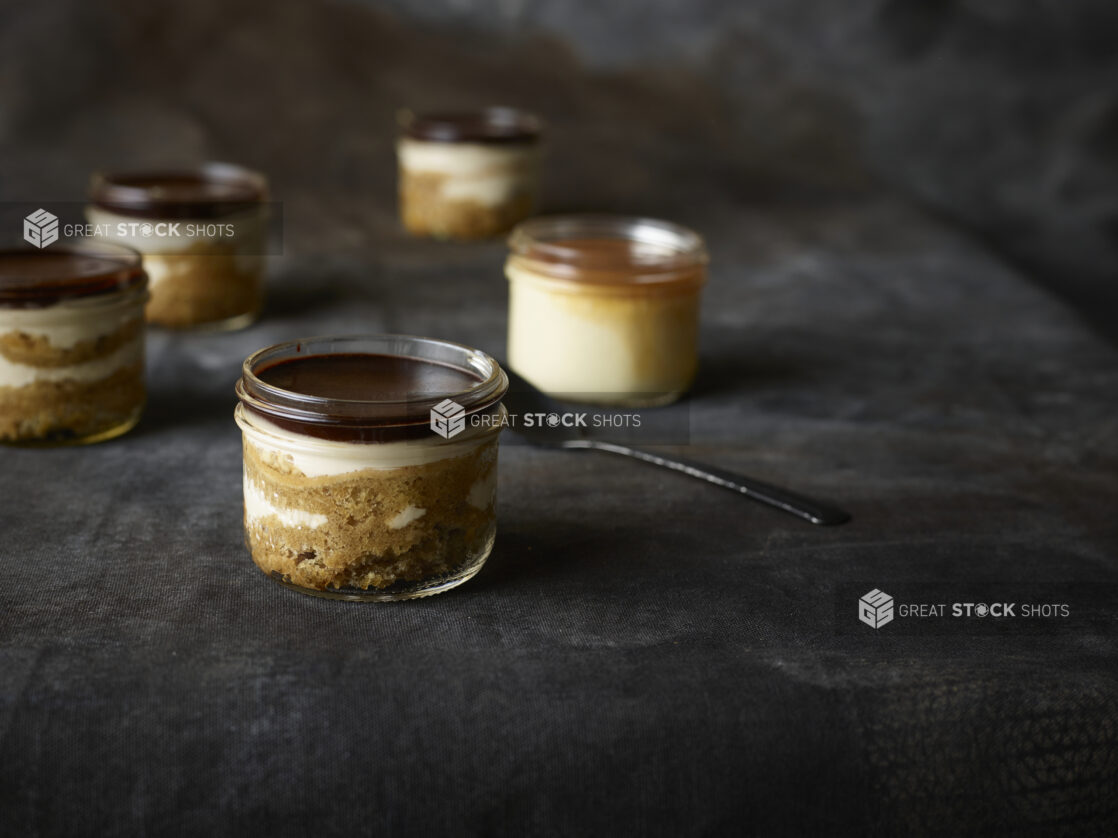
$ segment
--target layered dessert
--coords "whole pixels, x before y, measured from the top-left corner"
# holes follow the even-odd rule
[[[498,439],[505,409],[499,404],[508,382],[495,361],[466,347],[418,338],[372,337],[309,340],[272,347],[247,359],[238,391],[241,402],[236,412],[244,444],[244,522],[247,544],[257,567],[285,584],[304,592],[355,600],[409,599],[441,592],[472,578],[488,556],[494,542]],[[450,427],[445,424],[447,400],[454,402]]]
[[[144,304],[148,293],[139,254],[119,246],[90,243],[75,245],[63,244],[39,251],[0,251],[0,443],[79,443],[99,441],[120,435],[136,425],[144,405]]]
[[[267,226],[267,184],[262,175],[236,166],[213,163],[193,170],[95,175],[86,217],[98,237],[120,242],[141,251],[152,289],[147,311],[148,321],[170,328],[236,329],[252,323],[262,306]]]
[[[401,117],[402,133],[398,143],[400,217],[406,229],[416,235],[458,239],[479,239],[501,234],[532,214],[538,186],[540,124],[535,117],[509,108],[491,108],[471,113],[417,116],[409,113]]]
[[[509,288],[508,360],[511,368],[542,391],[567,400],[606,405],[634,407],[667,404],[679,398],[690,386],[696,373],[701,288],[705,284],[707,255],[699,235],[669,222],[601,216],[557,216],[534,219],[519,226],[510,237],[510,255],[506,265]]]

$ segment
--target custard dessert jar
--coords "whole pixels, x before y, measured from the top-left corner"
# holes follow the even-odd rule
[[[96,236],[123,243],[141,251],[151,285],[151,298],[146,311],[149,322],[172,328],[236,329],[246,326],[258,316],[263,300],[268,211],[268,186],[261,174],[230,164],[214,163],[177,171],[97,174],[92,179],[86,217]]]
[[[676,224],[649,219],[607,216],[577,215],[539,217],[520,224],[510,236],[506,272],[509,282],[508,362],[511,368],[536,387],[553,396],[586,403],[630,407],[668,404],[688,390],[696,373],[701,290],[706,280],[707,253],[701,236]]]
[[[480,239],[502,234],[532,213],[538,189],[541,125],[535,116],[510,108],[494,107],[475,112],[421,115],[405,112],[400,117],[401,132],[397,145],[399,172],[399,195],[401,222],[414,235],[459,239]]]
[[[56,244],[46,250],[0,250],[0,443],[90,444],[126,433],[139,421],[145,399],[144,374],[144,306],[147,296],[147,282],[138,253],[123,246],[89,241]]]
[[[432,339],[398,336],[316,338],[273,346],[248,357],[236,389],[240,400],[234,416],[243,433],[244,522],[247,545],[257,566],[279,582],[306,593],[340,599],[381,601],[417,598],[448,590],[476,575],[490,553],[495,539],[498,438],[506,416],[501,400],[509,386],[505,374],[491,357],[467,347]]]

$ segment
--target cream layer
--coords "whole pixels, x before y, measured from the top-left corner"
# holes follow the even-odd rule
[[[468,428],[451,440],[444,440],[432,431],[429,438],[385,443],[361,443],[332,441],[294,432],[280,427],[256,414],[249,415],[241,404],[235,410],[236,421],[243,430],[247,444],[252,445],[264,462],[275,461],[288,463],[307,477],[337,476],[369,469],[385,470],[423,465],[468,454],[480,446],[492,440],[493,427]],[[502,406],[502,422],[505,413]]]
[[[142,336],[123,345],[111,354],[79,364],[57,367],[39,367],[12,362],[0,355],[0,386],[20,387],[43,381],[52,382],[71,380],[86,382],[98,381],[108,377],[123,367],[143,363],[143,341]]]
[[[316,529],[328,523],[328,516],[324,514],[308,512],[304,510],[281,506],[272,502],[256,484],[252,482],[245,469],[243,478],[245,515],[251,521],[258,521],[274,516],[286,527]],[[388,521],[387,528],[391,530],[399,530],[424,517],[428,510],[410,505]]]
[[[436,174],[445,178],[441,186],[441,195],[448,200],[475,201],[486,206],[496,206],[529,189],[539,151],[535,144],[496,144],[428,142],[405,138],[398,142],[399,163],[405,172],[417,174]]]
[[[95,340],[113,333],[138,316],[139,309],[136,299],[130,295],[108,302],[102,296],[61,302],[44,308],[0,308],[0,333],[21,332],[31,336],[45,338],[52,347],[59,349],[70,349],[82,342]]]
[[[234,253],[238,268],[246,272],[258,269],[263,255],[268,215],[266,206],[215,219],[174,219],[170,220],[148,219],[119,215],[90,204],[85,211],[87,222],[108,234],[99,237],[132,247],[144,255],[143,265],[149,279],[149,286],[153,288],[163,282],[172,271],[172,266],[159,257],[187,254],[205,256],[209,250],[216,254]],[[157,235],[157,231],[168,229],[159,225],[178,224],[178,234]],[[232,225],[234,234],[230,236],[216,231],[227,229],[227,225]],[[144,235],[145,224],[153,227],[150,234]],[[193,235],[186,234],[192,227],[197,234]],[[212,226],[214,233],[205,232]]]
[[[304,527],[315,529],[327,523],[328,518],[325,514],[308,512],[279,506],[275,504],[250,480],[246,470],[243,477],[245,514],[251,521],[275,516],[285,527]]]

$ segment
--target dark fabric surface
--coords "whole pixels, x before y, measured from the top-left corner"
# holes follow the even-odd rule
[[[713,487],[603,454],[530,449],[508,436],[501,452],[498,547],[481,575],[458,590],[420,602],[384,605],[325,602],[284,590],[254,569],[241,542],[240,436],[232,421],[232,384],[245,354],[297,334],[387,330],[442,336],[501,353],[506,309],[501,244],[468,247],[409,242],[390,232],[362,256],[277,259],[266,318],[241,334],[150,336],[150,405],[143,423],[125,439],[84,449],[1,451],[0,818],[5,834],[305,834],[313,830],[464,834],[698,834],[1028,830],[1085,835],[1118,827],[1114,627],[1118,358],[1069,314],[974,244],[896,202],[871,196],[811,195],[745,208],[713,195],[700,218],[714,257],[704,314],[702,375],[686,403],[692,441],[676,451],[843,502],[856,518],[844,528],[814,528]],[[856,597],[876,586],[911,602],[933,587],[958,597],[1030,584],[1054,591],[1075,581],[1070,628],[941,631],[894,624],[875,631],[855,621]]]
[[[0,200],[77,199],[90,171],[210,158],[249,163],[272,175],[293,211],[296,197],[310,205],[304,235],[351,243],[354,230],[332,222],[366,220],[384,209],[367,198],[391,181],[389,142],[396,108],[443,109],[506,103],[537,110],[547,120],[556,175],[546,186],[552,204],[633,211],[642,192],[647,202],[671,197],[661,184],[690,178],[703,163],[719,158],[727,184],[784,179],[852,185],[872,177],[978,232],[1070,302],[1114,342],[1118,342],[1118,32],[1118,5],[1111,0],[846,0],[838,9],[832,0],[324,0],[100,0],[0,1]],[[589,149],[599,168],[589,181],[568,176],[568,164]],[[658,157],[655,177],[640,164]],[[322,212],[316,198],[329,194],[329,213]]]
[[[86,449],[0,452],[0,836],[341,833],[611,835],[1118,833],[1118,676],[1115,665],[1115,595],[1118,590],[1118,353],[977,240],[873,189],[868,170],[1051,269],[1046,282],[1062,291],[1113,274],[1112,47],[1103,1],[1014,11],[1004,4],[870,2],[843,16],[818,1],[684,4],[653,15],[643,4],[529,4],[501,37],[415,28],[374,4],[205,0],[185,3],[4,3],[0,37],[0,199],[80,202],[91,170],[227,158],[268,172],[283,210],[283,252],[273,260],[268,309],[258,326],[230,335],[149,334],[150,404],[142,424],[124,439]],[[317,601],[282,589],[256,571],[241,542],[240,442],[231,390],[243,357],[269,343],[311,334],[392,331],[448,338],[504,354],[503,245],[456,246],[406,240],[394,220],[394,110],[498,102],[538,109],[549,125],[545,209],[633,212],[671,218],[704,232],[713,256],[699,378],[689,399],[667,410],[691,431],[677,453],[839,501],[856,516],[842,529],[817,529],[708,485],[607,455],[502,444],[497,548],[479,576],[456,591],[421,602],[375,606]],[[856,599],[876,587],[905,602],[1026,600],[1069,604],[1065,621],[896,620],[876,631],[856,621]],[[1096,283],[1080,299],[1109,300],[1114,288]],[[1092,319],[1112,323],[1114,311],[1098,304]]]

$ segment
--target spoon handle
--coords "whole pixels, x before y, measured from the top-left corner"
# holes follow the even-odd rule
[[[565,441],[561,447],[576,449],[592,449],[629,457],[679,472],[740,493],[752,499],[784,511],[818,525],[837,525],[849,521],[851,516],[840,508],[804,496],[745,476],[683,459],[666,457],[643,450],[596,440],[583,439]]]

